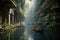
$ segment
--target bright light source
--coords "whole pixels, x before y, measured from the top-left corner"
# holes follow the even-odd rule
[[[31,2],[29,0],[25,0],[26,4],[27,3]]]

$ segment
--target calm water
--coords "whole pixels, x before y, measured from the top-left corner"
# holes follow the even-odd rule
[[[37,0],[32,0],[32,2],[26,1],[26,3],[27,5],[25,5],[25,13],[24,16],[25,16],[25,20],[24,21],[25,24],[24,24],[24,27],[21,28],[18,28],[11,34],[11,40],[52,40],[51,36],[50,35],[56,35],[54,34],[55,32],[52,32],[51,30],[48,30],[48,29],[46,31],[43,31],[43,32],[35,32],[35,31],[34,32],[32,27],[33,27],[32,23],[34,23],[34,21],[35,20],[34,17],[35,17],[35,12],[38,11],[39,8],[40,1],[39,2]],[[49,39],[49,38],[51,38],[51,39]],[[53,33],[53,34],[50,33]],[[49,32],[47,33],[47,32]],[[54,38],[54,36],[53,37]],[[49,35],[49,36],[48,35]],[[49,37],[50,36],[50,37]],[[48,39],[47,38],[48,38]],[[54,39],[53,39],[54,40]]]

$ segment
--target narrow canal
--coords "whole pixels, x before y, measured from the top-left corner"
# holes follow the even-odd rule
[[[36,0],[29,1],[29,0],[26,1],[25,4],[27,4],[27,5],[25,5],[25,13],[24,12],[25,20],[24,20],[24,27],[21,28],[18,28],[11,34],[11,39],[10,40],[46,40],[46,38],[45,38],[45,32],[43,31],[43,32],[39,32],[40,33],[33,31],[33,26],[32,23],[34,23],[34,21],[35,20],[34,17],[35,17],[35,11],[38,11],[39,9],[40,0],[39,0],[39,2]],[[37,2],[38,2],[38,3]],[[36,7],[37,7],[37,8]],[[35,8],[36,8],[36,9]]]
[[[25,5],[25,13],[24,14],[25,18],[24,22],[25,24],[23,28],[21,29],[22,28],[18,28],[12,33],[11,38],[11,40],[45,40],[44,33],[40,33],[34,32],[32,27],[33,27],[32,23],[34,23],[34,19],[35,21],[34,16],[35,12],[34,14],[36,5],[38,6],[36,7],[40,7],[36,4],[38,4],[36,0],[32,0],[32,1],[27,0],[26,3],[28,5]]]

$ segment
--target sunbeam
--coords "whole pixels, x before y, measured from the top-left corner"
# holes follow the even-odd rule
[[[35,2],[37,1],[33,0],[31,1],[29,0],[25,0],[25,12],[24,17],[25,15],[25,22],[24,20],[25,24],[25,29],[24,33],[25,37],[25,40],[33,40],[32,35],[31,37],[32,33],[31,35],[32,31],[32,27],[33,25],[32,24],[34,19],[34,15],[33,15],[35,7]]]

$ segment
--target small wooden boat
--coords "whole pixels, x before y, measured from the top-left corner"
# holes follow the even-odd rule
[[[43,30],[43,28],[41,27],[36,27],[32,30],[38,32],[42,32]]]

